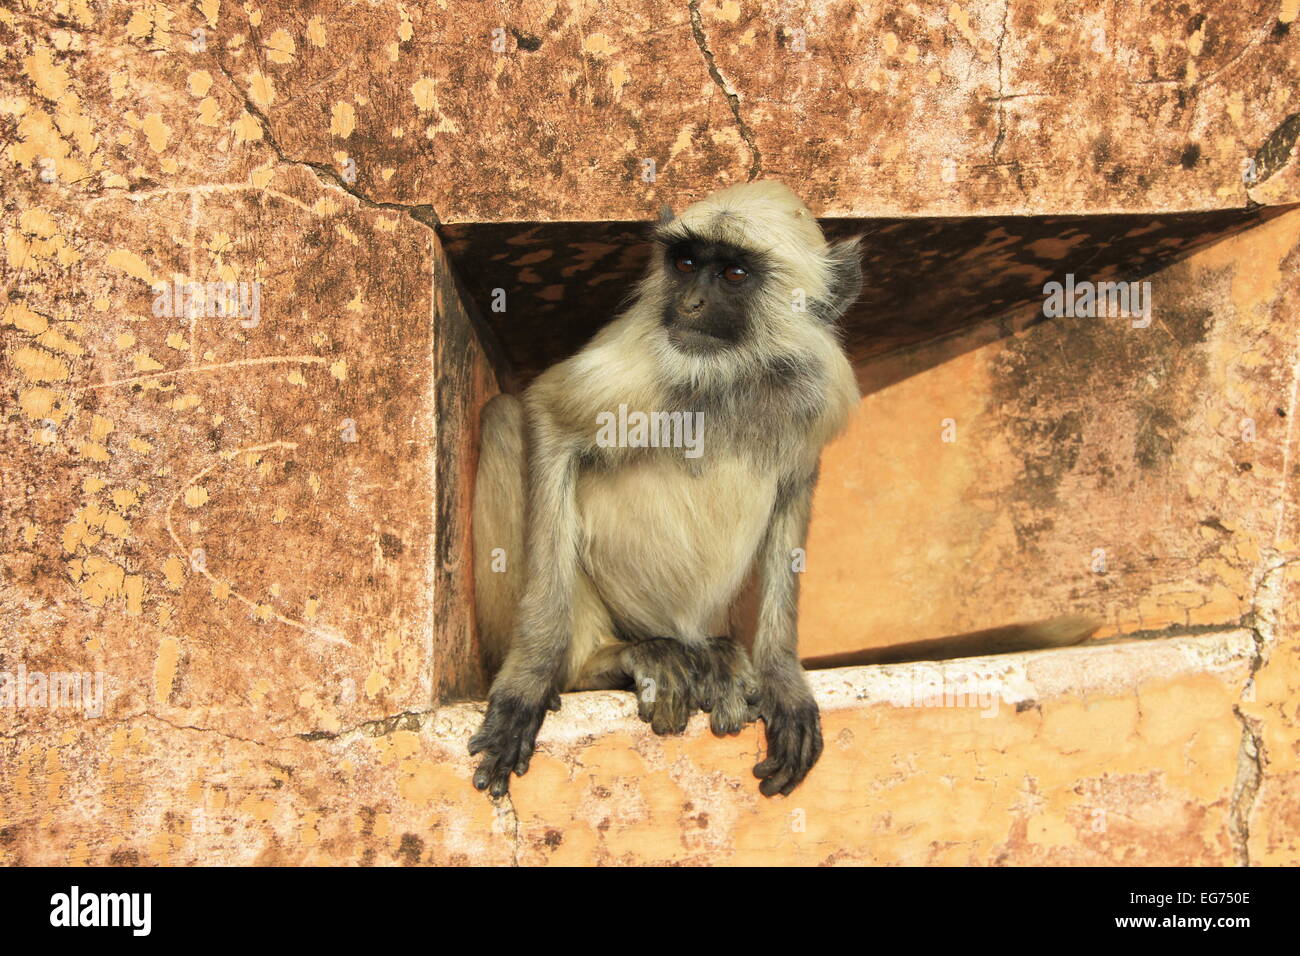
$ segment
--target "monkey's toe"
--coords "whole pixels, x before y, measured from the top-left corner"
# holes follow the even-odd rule
[[[750,662],[743,646],[728,636],[711,638],[703,650],[699,651],[699,664],[697,682],[697,695],[700,708],[710,714],[710,727],[715,736],[736,735],[749,723],[757,719],[758,686]]]
[[[713,707],[710,713],[710,729],[715,736],[733,736],[739,734],[744,727],[755,719],[749,716],[749,706],[745,701],[743,697],[735,696]]]
[[[698,710],[692,690],[693,672],[689,650],[681,643],[671,638],[653,638],[629,645],[624,652],[624,666],[633,680],[633,692],[637,695],[638,715],[658,735],[683,734],[691,716]]]

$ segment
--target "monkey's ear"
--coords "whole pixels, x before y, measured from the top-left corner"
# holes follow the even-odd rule
[[[860,258],[860,248],[861,236],[833,243],[828,250],[827,261],[829,268],[827,293],[817,310],[821,318],[829,323],[837,321],[856,301],[862,291],[863,279]]]
[[[670,205],[665,204],[660,207],[657,219],[656,225],[662,226],[672,222],[675,217],[675,213]]]

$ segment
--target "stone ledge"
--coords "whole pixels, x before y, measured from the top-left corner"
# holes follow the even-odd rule
[[[1046,698],[1098,694],[1111,695],[1136,690],[1143,682],[1199,674],[1215,675],[1230,685],[1247,680],[1257,649],[1250,630],[1232,629],[1190,636],[1130,641],[1092,642],[1076,647],[946,661],[848,667],[809,671],[809,680],[823,713],[869,707],[915,707],[936,679],[954,695],[992,695],[1011,708],[1022,708]],[[561,711],[548,715],[538,738],[539,750],[588,741],[598,734],[624,732],[655,736],[638,717],[633,694],[619,690],[565,693]],[[450,747],[468,740],[482,719],[483,703],[452,703],[436,710],[422,726],[421,737]],[[707,716],[698,713],[691,720],[684,737],[710,737]]]

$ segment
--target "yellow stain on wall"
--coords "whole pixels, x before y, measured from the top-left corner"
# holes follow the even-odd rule
[[[187,81],[188,89],[191,95],[197,98],[205,97],[211,87],[213,79],[209,71],[205,70],[197,70],[190,73]]]
[[[618,48],[612,45],[608,36],[602,33],[594,33],[585,38],[582,45],[582,52],[597,55],[607,55],[614,52],[618,52]]]
[[[144,593],[144,578],[139,575],[130,575],[125,578],[124,587],[126,602],[126,613],[130,616],[140,616],[142,612],[142,604]]]
[[[199,103],[199,115],[197,121],[199,124],[215,128],[218,124],[218,119],[219,111],[217,101],[211,97],[206,97]]]
[[[330,134],[346,139],[352,134],[356,124],[356,114],[353,105],[345,101],[339,101],[332,106]]]
[[[41,48],[23,60],[24,70],[32,81],[40,95],[52,101],[57,101],[66,94],[70,79],[67,70],[60,64],[54,62],[51,50]]]
[[[139,496],[134,490],[127,488],[118,488],[113,491],[111,495],[111,499],[116,507],[124,512],[128,511],[139,504]]]
[[[154,675],[154,697],[156,703],[163,704],[167,702],[172,692],[179,661],[179,644],[176,638],[168,636],[161,640],[155,662]]]
[[[275,102],[276,92],[272,80],[260,71],[255,71],[249,78],[249,96],[253,103],[261,109],[267,109]]]
[[[79,588],[85,600],[92,606],[103,607],[108,600],[120,598],[124,595],[125,570],[115,563],[99,556],[89,556],[80,565],[80,572],[76,577]]]
[[[146,136],[151,150],[155,153],[161,153],[167,146],[170,136],[170,129],[163,120],[160,112],[150,112],[145,118],[142,129]]]
[[[232,125],[236,145],[248,142],[261,141],[263,134],[261,126],[249,112],[243,111],[238,119]]]
[[[19,227],[25,233],[43,238],[49,238],[54,235],[57,230],[57,225],[52,217],[47,211],[37,208],[31,208],[23,211],[19,216]]]
[[[268,58],[272,63],[285,64],[292,63],[296,49],[296,45],[292,36],[285,30],[281,28],[275,30],[269,38],[266,44]]]
[[[85,349],[81,344],[62,335],[58,330],[50,328],[38,337],[36,341],[41,346],[73,356],[80,356],[85,354]]]
[[[314,47],[322,48],[326,45],[327,39],[325,30],[321,16],[314,16],[308,21],[307,28],[307,34],[310,42]]]
[[[35,420],[43,420],[48,419],[60,424],[70,411],[65,405],[61,404],[56,407],[56,401],[62,397],[52,390],[41,386],[36,386],[21,393],[19,399],[20,407],[27,416]]]
[[[132,357],[135,371],[143,373],[162,370],[164,366],[150,355],[147,351],[139,351]]]
[[[68,380],[69,368],[66,362],[51,354],[31,347],[23,347],[12,353],[11,360],[28,382],[55,382]]]
[[[436,105],[436,81],[427,77],[422,77],[413,84],[411,88],[416,107],[422,112],[430,112]]]
[[[184,565],[178,557],[172,554],[163,564],[162,569],[166,585],[172,590],[178,590],[183,586],[185,579]]]
[[[48,320],[43,316],[33,311],[20,301],[9,304],[2,315],[5,324],[11,325],[28,334],[37,335],[44,332],[48,326]]]
[[[111,252],[106,259],[106,264],[110,267],[117,269],[152,286],[155,281],[150,269],[141,257],[131,251],[119,248]]]
[[[250,181],[253,186],[259,189],[264,189],[271,183],[275,175],[275,169],[273,163],[269,161],[267,163],[253,169],[250,173]]]

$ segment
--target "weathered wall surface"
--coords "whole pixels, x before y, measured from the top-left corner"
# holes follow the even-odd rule
[[[105,713],[0,705],[0,861],[7,863],[485,863],[610,862],[1295,863],[1300,755],[1295,482],[1297,214],[1283,216],[1158,275],[1153,326],[1135,331],[1119,320],[1045,323],[999,343],[1000,325],[863,367],[878,389],[826,463],[803,606],[806,653],[970,630],[1069,611],[1101,612],[1109,633],[1205,630],[1188,636],[943,669],[945,681],[1006,693],[999,708],[913,704],[932,673],[888,668],[818,674],[829,752],[793,800],[762,801],[749,774],[761,737],[649,736],[620,695],[574,695],[547,725],[533,770],[497,808],[470,788],[464,747],[477,707],[431,702],[477,686],[469,622],[464,491],[473,469],[474,416],[494,377],[431,225],[440,221],[633,220],[752,174],[798,182],[818,214],[850,216],[1204,210],[1296,202],[1294,2],[1195,11],[1117,3],[1102,17],[1060,3],[772,6],[748,3],[447,5],[67,2],[0,9],[0,179],[3,183],[0,266],[0,672],[104,674]],[[256,283],[256,316],[192,315],[156,300],[154,281]],[[641,181],[641,158],[656,158],[657,182]],[[939,442],[942,419],[955,420],[957,442]]]
[[[1300,370],[1300,327],[1295,312],[1300,290],[1300,213],[1295,212],[1212,247],[1152,277],[1150,326],[1136,329],[1130,317],[1042,319],[1006,339],[998,322],[920,351],[882,359],[861,372],[866,384],[887,383],[865,398],[847,434],[827,449],[815,504],[802,606],[802,638],[808,655],[955,634],[1066,613],[1088,613],[1103,619],[1106,634],[1228,624],[1249,619],[1264,571],[1300,548],[1293,524],[1296,481],[1296,383]],[[870,515],[867,521],[840,521],[845,514]]]
[[[160,6],[74,6],[43,19],[26,10],[1,10],[0,112],[6,133],[0,345],[3,357],[3,486],[0,490],[0,671],[103,674],[106,714],[86,724],[80,759],[111,751],[114,729],[199,725],[230,740],[332,732],[382,714],[423,709],[436,697],[479,687],[470,625],[463,497],[472,470],[477,406],[493,383],[432,229],[406,212],[361,201],[302,165],[280,161],[252,115],[223,112],[214,95],[222,79],[166,53],[168,11]],[[30,817],[31,805],[12,784],[28,744],[82,723],[80,713],[0,699],[5,824]],[[229,283],[234,315],[215,308],[226,293],[206,283]],[[69,813],[85,794],[74,788],[64,793]]]
[[[1250,676],[1256,646],[1249,631],[1230,631],[1174,640],[915,667],[851,668],[812,675],[823,710],[827,750],[805,785],[788,799],[761,798],[750,771],[761,744],[755,727],[736,738],[714,739],[699,716],[682,738],[658,738],[637,720],[631,696],[611,693],[572,694],[544,726],[533,766],[497,806],[466,784],[473,765],[463,746],[480,716],[476,705],[457,705],[308,742],[296,737],[252,740],[147,720],[117,726],[104,739],[88,723],[52,738],[30,738],[12,757],[2,849],[8,862],[343,864],[970,864],[1127,864],[1224,865],[1252,858],[1293,863],[1295,830],[1281,813],[1265,818],[1275,832],[1249,831],[1254,795],[1249,761],[1239,762],[1244,731],[1234,708]],[[1269,718],[1276,744],[1294,744],[1294,731]],[[1281,788],[1276,798],[1294,816],[1294,797]]]
[[[646,3],[533,0],[512,4],[293,2],[104,3],[71,0],[42,15],[18,4],[8,29],[25,35],[62,31],[70,43],[144,54],[139,61],[105,57],[101,83],[79,93],[89,104],[118,112],[148,101],[148,86],[162,74],[178,85],[193,70],[213,77],[191,104],[214,134],[272,140],[287,157],[327,167],[373,200],[430,206],[443,221],[634,220],[739,179],[765,174],[798,183],[816,214],[845,216],[1204,209],[1241,206],[1247,195],[1272,204],[1300,199],[1292,150],[1300,127],[1292,92],[1300,83],[1293,0],[1185,5],[1118,0],[1099,6],[1046,0],[859,4],[848,0],[690,0]],[[210,182],[206,157],[177,167],[173,182]],[[135,184],[149,176],[129,167],[114,170]],[[655,182],[643,182],[643,160],[655,161]]]

